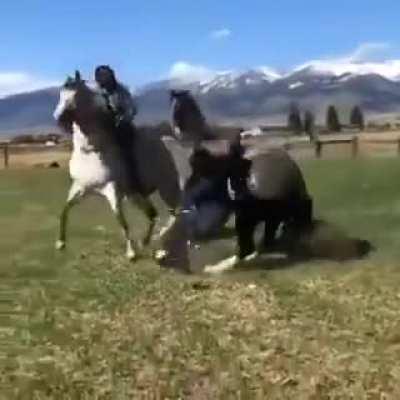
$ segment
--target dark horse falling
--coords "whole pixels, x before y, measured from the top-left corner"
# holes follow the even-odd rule
[[[254,238],[255,230],[259,223],[264,223],[264,230],[263,245],[266,250],[274,246],[278,226],[282,224],[287,231],[291,230],[292,240],[296,241],[312,224],[312,200],[308,192],[301,172],[296,163],[283,150],[271,150],[263,154],[256,155],[249,161],[234,151],[235,147],[231,145],[231,152],[226,156],[216,156],[204,151],[200,153],[204,163],[219,163],[219,171],[225,171],[226,180],[232,200],[232,207],[235,217],[235,228],[237,244],[237,250],[235,256],[221,263],[224,268],[235,264],[240,261],[253,257],[256,251],[256,246]],[[193,171],[195,175],[199,171]]]

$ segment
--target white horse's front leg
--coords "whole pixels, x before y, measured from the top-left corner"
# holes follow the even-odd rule
[[[55,246],[57,250],[64,250],[66,243],[66,232],[68,220],[69,212],[72,207],[85,195],[85,190],[79,185],[74,181],[69,190],[67,201],[64,207],[60,217],[59,230],[59,237],[56,242]]]
[[[99,190],[99,193],[103,195],[107,200],[122,229],[124,238],[126,243],[126,257],[131,261],[136,258],[136,253],[134,249],[132,240],[130,234],[130,230],[125,215],[123,211],[122,202],[117,192],[115,184],[110,182],[103,188]]]

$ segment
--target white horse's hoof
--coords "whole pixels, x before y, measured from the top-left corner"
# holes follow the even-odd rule
[[[130,252],[129,250],[126,254],[127,259],[130,261],[134,261],[136,258],[136,254],[132,249]]]
[[[136,260],[136,256],[135,252],[131,252],[133,253],[127,253],[126,255],[126,259],[127,257],[128,261],[134,261]]]
[[[55,244],[55,246],[56,250],[60,251],[65,249],[65,241],[59,240],[57,240]]]

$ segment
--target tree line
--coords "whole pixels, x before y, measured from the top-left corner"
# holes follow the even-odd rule
[[[315,124],[315,115],[310,111],[305,111],[303,119],[300,110],[296,104],[291,104],[288,117],[288,129],[296,134],[300,134],[304,132],[311,136],[314,134]],[[326,126],[329,131],[334,132],[340,132],[343,126],[340,121],[336,106],[331,105],[327,108],[326,115]],[[364,130],[365,124],[364,114],[359,106],[355,106],[351,111],[350,118],[350,125],[356,127],[361,130]]]

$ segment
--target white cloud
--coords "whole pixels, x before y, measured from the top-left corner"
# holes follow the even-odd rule
[[[169,79],[177,80],[183,83],[188,83],[206,81],[213,78],[217,73],[217,72],[205,66],[192,64],[184,61],[179,61],[172,65],[169,72]]]
[[[225,39],[231,36],[232,35],[232,31],[230,29],[226,28],[222,28],[211,32],[211,35],[210,33],[211,38],[218,40],[223,39]]]
[[[388,53],[392,46],[387,43],[373,43],[369,42],[359,45],[354,51],[349,54],[335,57],[313,60],[296,67],[293,71],[298,71],[306,68],[310,68],[321,72],[332,73],[336,75],[341,75],[346,73],[363,74],[379,74],[389,79],[399,79],[400,75],[400,60],[393,59],[389,59]]]
[[[367,42],[360,45],[350,54],[342,58],[343,61],[354,62],[363,62],[375,60],[380,60],[382,61],[392,47],[389,43],[379,42]]]
[[[22,72],[0,72],[0,98],[5,97],[9,95],[32,91],[37,90],[48,87],[58,85],[59,82],[54,81],[35,76],[28,73]]]
[[[385,63],[385,54],[387,57],[387,51],[391,49],[391,45],[387,43],[380,43],[368,42],[360,45],[353,51],[349,54],[333,57],[327,57],[322,59],[314,60],[310,61],[295,68],[295,70],[301,69],[310,65],[310,64],[329,65],[344,65],[360,63],[359,64],[375,61],[376,62],[380,61]]]

